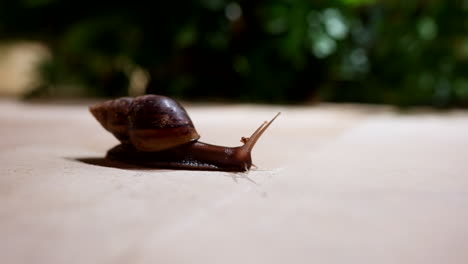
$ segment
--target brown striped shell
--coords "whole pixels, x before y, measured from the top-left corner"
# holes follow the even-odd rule
[[[168,97],[157,95],[145,95],[134,98],[125,97],[100,103],[90,107],[90,111],[103,127],[114,135],[120,141],[124,144],[131,144],[137,149],[143,151],[159,151],[172,148],[199,139],[199,136],[191,120],[185,109],[176,101]]]

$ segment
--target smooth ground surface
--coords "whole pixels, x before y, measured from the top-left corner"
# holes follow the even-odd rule
[[[403,114],[379,107],[322,105],[313,107],[195,106],[187,107],[204,142],[227,145],[238,145],[241,136],[247,136],[263,121],[269,119],[278,111],[284,112],[259,142],[252,156],[259,169],[246,174],[220,172],[156,170],[117,166],[102,159],[106,151],[118,142],[94,121],[84,105],[31,105],[2,100],[0,109],[0,263],[6,263],[272,263],[468,263],[468,112],[458,111],[443,113],[422,112]]]

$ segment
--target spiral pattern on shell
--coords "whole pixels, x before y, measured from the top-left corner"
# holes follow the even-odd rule
[[[154,95],[145,95],[134,98],[128,97],[124,97],[91,106],[90,110],[93,115],[105,129],[112,133],[116,138],[124,144],[131,144],[137,149],[143,151],[159,151],[185,144],[192,141],[196,140],[200,137],[195,129],[191,120],[185,109],[176,101],[166,96]]]

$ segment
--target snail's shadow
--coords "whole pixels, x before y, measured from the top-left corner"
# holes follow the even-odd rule
[[[104,157],[79,157],[75,158],[65,158],[65,159],[77,162],[85,163],[85,164],[103,167],[114,168],[128,170],[160,170],[163,168],[156,168],[148,167],[132,164],[127,163],[115,160],[108,159]]]
[[[90,165],[111,168],[115,168],[125,170],[141,170],[162,171],[168,170],[170,169],[152,167],[142,166],[134,164],[131,164],[103,157],[75,157],[71,158],[69,157],[64,159],[66,159],[74,162],[78,162]],[[221,174],[228,177],[232,179],[235,183],[239,183],[238,180],[243,179],[248,181],[258,186],[258,183],[249,177],[248,178],[248,173],[241,172],[233,173],[226,172],[226,174]]]

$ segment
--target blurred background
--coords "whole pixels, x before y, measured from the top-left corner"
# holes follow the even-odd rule
[[[347,0],[314,1],[300,0],[251,0],[241,1],[219,0],[163,1],[150,3],[146,1],[32,0],[0,1],[0,95],[27,98],[85,98],[108,97],[154,93],[168,95],[189,100],[294,104],[320,102],[355,102],[404,106],[464,107],[468,105],[468,0],[419,0],[407,1]]]

